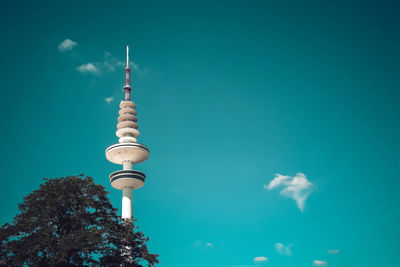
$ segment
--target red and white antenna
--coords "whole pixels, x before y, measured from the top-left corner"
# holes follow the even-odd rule
[[[130,75],[129,58],[129,46],[127,46],[127,64],[125,70],[125,76],[126,74],[125,80],[125,84],[124,88],[125,92],[125,101],[130,101],[130,92],[132,88],[131,89],[130,80]]]

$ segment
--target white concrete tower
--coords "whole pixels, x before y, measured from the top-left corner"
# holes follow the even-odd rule
[[[137,105],[131,101],[131,94],[129,58],[129,48],[127,45],[127,64],[125,70],[125,84],[124,88],[125,94],[125,100],[120,102],[120,107],[116,134],[119,139],[119,143],[112,145],[105,150],[107,160],[113,163],[123,165],[123,170],[118,171],[111,173],[109,177],[111,184],[114,188],[122,190],[122,218],[132,219],[133,190],[143,186],[146,177],[144,173],[132,169],[133,164],[137,164],[143,162],[149,158],[149,150],[145,145],[138,143],[136,139],[139,135],[135,106]]]

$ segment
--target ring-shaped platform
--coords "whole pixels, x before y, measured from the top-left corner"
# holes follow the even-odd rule
[[[124,115],[120,115],[118,118],[118,122],[126,121],[130,121],[137,122],[137,117],[135,115],[129,114],[122,114]]]
[[[127,114],[131,114],[136,116],[137,115],[137,111],[135,109],[131,108],[123,108],[119,110],[119,115]]]
[[[124,108],[128,107],[132,108],[136,108],[136,104],[131,101],[121,101],[120,104],[120,108]]]
[[[138,124],[132,121],[122,121],[117,124],[117,129],[128,128],[133,128],[137,129],[139,128]]]
[[[137,129],[133,128],[121,128],[116,131],[116,136],[122,138],[120,137],[129,136],[138,137],[140,133],[139,132]]]
[[[137,164],[143,162],[148,159],[150,151],[145,145],[137,143],[118,143],[120,144],[115,144],[107,148],[105,152],[107,159],[111,162],[117,164],[121,164],[125,161],[129,161],[133,163],[133,164]]]
[[[143,186],[146,176],[145,174],[139,171],[133,170],[122,170],[111,173],[109,177],[110,179],[111,185],[115,188],[120,190],[125,187],[131,187],[129,188],[137,189]]]

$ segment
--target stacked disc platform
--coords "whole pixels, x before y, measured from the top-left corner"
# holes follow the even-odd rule
[[[146,177],[144,173],[132,169],[132,165],[143,162],[148,159],[150,150],[145,145],[138,143],[136,139],[139,135],[137,120],[136,104],[131,101],[122,101],[121,100],[116,134],[119,139],[119,143],[112,145],[106,149],[106,158],[113,163],[123,165],[123,170],[118,171],[111,173],[109,177],[112,186],[117,189],[130,188],[137,189],[143,186]]]

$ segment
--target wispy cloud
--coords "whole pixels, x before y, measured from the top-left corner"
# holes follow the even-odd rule
[[[72,40],[67,38],[58,45],[58,50],[62,52],[71,51],[76,45],[77,47],[77,42],[76,42]]]
[[[78,71],[82,73],[86,73],[99,74],[100,72],[99,68],[97,67],[92,63],[86,63],[88,64],[83,64],[77,68]]]
[[[125,61],[121,61],[114,57],[110,53],[106,51],[104,54],[104,58],[102,60],[88,63],[82,65],[77,69],[81,72],[84,73],[100,74],[109,72],[113,72],[118,69],[124,68],[126,66],[126,62]],[[140,76],[147,74],[149,68],[145,67],[141,68],[135,63],[130,63],[131,72],[135,73]],[[91,72],[87,70],[87,67],[90,67]]]
[[[263,256],[259,256],[254,258],[254,262],[263,262],[268,260],[268,258]]]
[[[264,185],[265,189],[271,190],[282,185],[285,187],[280,191],[280,195],[291,198],[295,200],[299,209],[303,212],[306,199],[307,199],[311,192],[313,184],[311,183],[303,173],[298,173],[293,177],[276,174],[274,179],[270,181],[268,185]]]
[[[277,242],[279,243],[275,243],[275,248],[278,254],[284,255],[288,255],[288,256],[292,255],[291,248],[293,245],[294,244],[290,244],[286,246],[281,243]]]
[[[327,250],[327,253],[330,254],[337,254],[341,251],[338,249],[330,249],[332,250]]]
[[[194,246],[199,247],[214,247],[214,244],[213,244],[209,242],[205,242],[200,240],[196,240],[194,243]]]
[[[319,260],[314,260],[313,262],[313,266],[326,266],[327,265],[327,261]]]
[[[115,70],[124,68],[126,65],[126,61],[122,61],[120,58],[114,57],[109,51],[105,51],[103,55],[96,59],[86,63],[82,64],[76,68],[79,72],[83,73],[87,73],[99,75],[105,73],[110,72],[114,72]],[[78,44],[74,41],[67,38],[58,45],[58,51],[65,52],[73,50]],[[140,66],[134,62],[130,62],[130,66],[132,74],[135,75],[142,76],[148,73],[149,68],[145,66]]]
[[[148,67],[144,66],[145,67],[138,67],[140,66],[135,63],[133,63],[133,71],[135,71],[138,75],[143,76],[141,75],[145,75],[147,74],[149,70]]]
[[[270,181],[268,185],[264,185],[264,189],[265,188],[269,190],[270,190],[280,185],[285,181],[291,178],[290,176],[286,176],[278,174],[276,174],[274,179]]]
[[[105,100],[108,104],[114,100],[114,97],[106,97]]]

